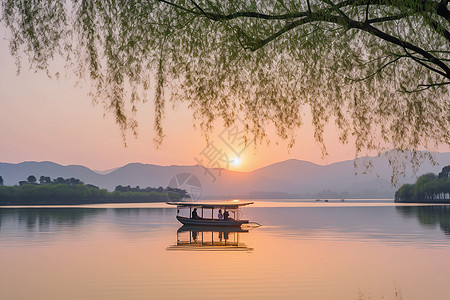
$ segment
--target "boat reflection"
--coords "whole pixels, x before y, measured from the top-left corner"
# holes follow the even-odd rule
[[[249,252],[253,251],[253,248],[248,247],[242,240],[241,234],[245,234],[249,232],[248,229],[212,226],[194,226],[184,225],[177,230],[177,244],[168,246],[165,250],[202,251],[245,251]]]

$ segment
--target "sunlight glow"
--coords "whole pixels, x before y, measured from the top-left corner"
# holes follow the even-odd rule
[[[230,164],[235,167],[236,167],[240,166],[241,162],[241,161],[240,157],[236,157],[230,160]]]

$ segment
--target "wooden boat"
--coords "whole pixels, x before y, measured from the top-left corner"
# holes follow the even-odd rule
[[[208,227],[204,226],[200,226],[182,225],[177,231],[177,233],[190,232],[194,231],[207,233],[205,232],[212,232],[233,233],[247,233],[250,231],[247,229],[238,228],[214,226]]]
[[[234,227],[240,227],[241,225],[249,222],[249,220],[226,220],[210,219],[204,218],[206,219],[195,219],[184,217],[178,216],[176,217],[178,221],[185,225],[202,226],[213,226]]]
[[[243,202],[236,200],[231,200],[233,201],[205,203],[187,202],[166,202],[168,205],[177,205],[177,214],[176,219],[184,225],[203,226],[237,227],[239,227],[243,224],[249,223],[249,220],[245,220],[241,219],[241,207],[252,204],[254,202]],[[216,214],[220,209],[225,216],[225,212],[231,213],[233,215],[227,219],[219,220]],[[193,210],[198,209],[201,210],[197,218],[193,218]],[[186,213],[182,214],[189,209],[189,214]]]

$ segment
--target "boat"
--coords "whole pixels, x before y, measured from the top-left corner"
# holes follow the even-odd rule
[[[248,224],[249,220],[241,219],[242,212],[241,207],[253,204],[255,202],[242,202],[238,200],[231,200],[233,201],[204,203],[188,202],[165,202],[169,205],[177,206],[177,220],[184,225],[199,226],[208,226],[231,227],[240,227],[244,224]],[[233,215],[228,218],[220,220],[216,217],[220,209],[225,216],[225,212],[231,213]],[[193,218],[193,210],[198,208],[199,212],[197,218]]]

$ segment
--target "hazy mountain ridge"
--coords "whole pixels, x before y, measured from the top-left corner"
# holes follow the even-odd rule
[[[71,165],[65,166],[46,161],[40,162],[0,163],[0,174],[3,178],[5,185],[15,185],[21,180],[25,180],[30,175],[35,175],[38,179],[42,175],[49,176],[53,179],[59,177],[68,178],[73,177],[112,191],[118,185],[127,185],[145,187],[149,186],[156,187],[161,186],[166,187],[174,176],[180,173],[190,173],[198,177],[201,183],[202,198],[229,198],[233,197],[272,198],[392,198],[397,187],[391,187],[390,180],[392,170],[385,157],[371,157],[373,165],[372,172],[363,175],[364,168],[360,167],[354,168],[355,161],[349,160],[326,165],[318,165],[311,162],[293,159],[276,163],[248,172],[242,172],[213,169],[206,170],[200,166],[182,166],[178,165],[162,166],[151,164],[133,163],[114,169],[105,174],[99,174],[86,167],[78,165]],[[417,175],[430,172],[438,173],[444,166],[450,164],[450,153],[435,153],[435,159],[440,165],[433,166],[426,162],[419,170]],[[399,184],[415,181],[416,177],[407,171],[408,176],[399,178]]]

